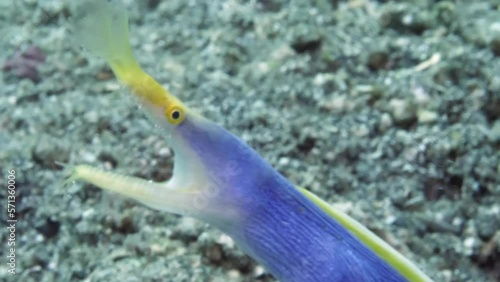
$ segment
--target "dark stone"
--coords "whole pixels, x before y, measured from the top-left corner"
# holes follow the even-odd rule
[[[383,69],[388,69],[390,59],[388,54],[384,51],[375,51],[377,52],[370,53],[368,57],[367,64],[367,65],[371,70],[375,71]]]
[[[46,238],[51,238],[55,237],[58,233],[60,228],[60,223],[57,221],[50,219],[52,218],[47,218],[44,224],[39,226],[36,228],[38,232],[42,234]]]
[[[309,40],[298,40],[293,43],[292,43],[291,47],[298,53],[310,53],[320,49],[322,43],[321,39],[313,39]]]
[[[491,50],[495,56],[500,56],[500,38],[494,38],[490,43],[490,48]]]

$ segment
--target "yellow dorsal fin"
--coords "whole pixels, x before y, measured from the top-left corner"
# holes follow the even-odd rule
[[[311,200],[343,226],[381,258],[394,268],[404,277],[413,282],[430,282],[433,281],[411,262],[379,237],[372,232],[360,223],[346,214],[333,207],[321,199],[311,192],[303,188],[299,187],[299,189],[305,196]]]

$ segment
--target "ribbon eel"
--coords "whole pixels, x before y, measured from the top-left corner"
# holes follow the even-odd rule
[[[240,139],[216,124],[195,113],[165,89],[153,78],[141,69],[133,54],[129,41],[128,16],[125,7],[115,1],[89,0],[79,7],[74,25],[76,36],[82,45],[97,55],[105,59],[118,79],[138,97],[138,101],[149,113],[168,137],[169,144],[174,152],[174,163],[173,176],[166,182],[157,183],[134,177],[118,175],[85,165],[74,166],[70,179],[85,181],[101,188],[132,198],[154,209],[193,217],[215,226],[232,237],[239,247],[261,264],[280,281],[354,281],[433,281],[411,262],[358,222],[330,206],[307,190],[294,186],[257,153]]]

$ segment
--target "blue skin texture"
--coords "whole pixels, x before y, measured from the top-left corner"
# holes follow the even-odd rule
[[[340,224],[304,195],[251,148],[242,141],[218,125],[201,118],[188,117],[175,129],[184,141],[189,143],[190,148],[198,154],[214,184],[208,205],[225,210],[230,214],[237,214],[222,220],[209,215],[204,219],[230,235],[241,248],[260,263],[277,278],[281,281],[342,281],[346,282],[375,281],[407,281],[403,276],[352,235]]]

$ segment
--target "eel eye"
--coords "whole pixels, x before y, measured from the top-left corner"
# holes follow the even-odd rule
[[[176,110],[172,112],[171,115],[172,119],[177,120],[180,116],[180,112]]]
[[[165,115],[167,119],[171,124],[176,125],[180,124],[184,119],[185,118],[184,109],[178,106],[172,106],[165,111]]]

